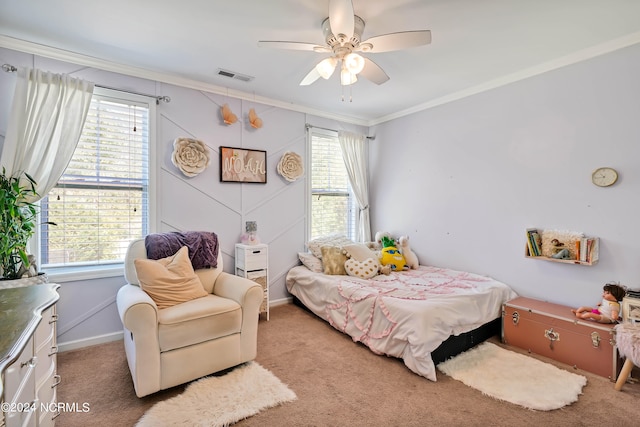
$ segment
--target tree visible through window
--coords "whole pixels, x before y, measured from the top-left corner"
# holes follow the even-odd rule
[[[310,129],[311,163],[310,177],[311,183],[311,222],[310,239],[330,234],[339,233],[351,238],[355,236],[355,207],[348,176],[344,163],[338,138],[334,133]]]
[[[140,97],[117,92],[117,95],[96,89],[80,140],[72,159],[58,183],[41,202],[40,259],[43,267],[102,264],[122,262],[130,240],[146,235],[148,231],[149,121],[149,104],[140,101]],[[58,225],[47,225],[47,220]]]

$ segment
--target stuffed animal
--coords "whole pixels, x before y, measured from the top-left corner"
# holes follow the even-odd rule
[[[418,269],[419,265],[419,261],[417,256],[411,249],[409,243],[409,236],[401,236],[399,239],[399,248],[406,261],[407,264],[410,269]]]
[[[384,266],[390,266],[392,271],[402,271],[406,266],[406,262],[403,256],[398,249],[394,246],[388,246],[382,249],[380,259],[380,263]]]
[[[390,275],[391,269],[391,265],[384,265],[380,264],[379,269],[379,274]]]
[[[389,232],[381,231],[377,231],[375,235],[375,242],[376,248],[374,249],[380,250],[384,247],[382,241],[384,237],[391,239],[392,239],[391,235]]]

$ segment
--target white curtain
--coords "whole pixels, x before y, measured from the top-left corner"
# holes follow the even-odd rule
[[[356,200],[359,206],[359,212],[357,221],[356,240],[362,242],[366,242],[371,240],[369,205],[368,170],[368,165],[366,145],[366,136],[345,131],[339,131],[338,136],[345,164],[352,188],[354,192]]]
[[[67,75],[60,75],[33,69],[19,68],[11,114],[0,160],[1,166],[5,168],[7,176],[19,176],[26,171],[37,183],[36,189],[39,195],[33,202],[45,196],[55,186],[71,159],[79,140],[90,104],[94,87],[93,83],[74,78]]]

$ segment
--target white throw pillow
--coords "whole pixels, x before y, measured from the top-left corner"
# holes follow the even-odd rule
[[[310,240],[307,244],[308,248],[314,256],[321,259],[322,257],[321,246],[332,246],[341,247],[345,245],[353,244],[356,243],[349,239],[345,236],[341,234],[332,234],[329,235]]]
[[[350,276],[358,277],[364,279],[368,279],[373,277],[378,274],[378,267],[379,265],[377,260],[370,258],[364,261],[358,261],[353,258],[346,261],[344,266],[347,274]]]
[[[318,258],[309,252],[299,252],[298,257],[302,264],[307,267],[311,271],[319,273],[323,273],[323,267],[322,260]]]

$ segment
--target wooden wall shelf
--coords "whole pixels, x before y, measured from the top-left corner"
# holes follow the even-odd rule
[[[559,263],[591,266],[597,264],[599,257],[599,237],[594,237],[584,236],[581,242],[581,245],[585,245],[589,240],[588,250],[584,252],[585,259],[582,260],[578,259],[561,259],[543,255],[534,255],[532,252],[532,245],[529,240],[529,236],[531,231],[537,232],[539,237],[543,234],[545,230],[537,229],[527,229],[527,242],[525,245],[525,257],[528,258],[541,260]],[[542,247],[536,247],[535,250],[539,253],[543,253]],[[575,250],[579,254],[578,249]],[[570,243],[575,245],[575,242]]]

